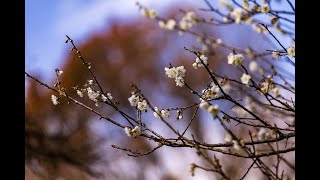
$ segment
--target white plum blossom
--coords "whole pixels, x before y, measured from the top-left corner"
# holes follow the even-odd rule
[[[267,14],[270,10],[269,6],[266,4],[264,4],[261,8],[261,12],[264,13],[266,13]]]
[[[187,30],[191,28],[194,25],[192,24],[196,24],[197,23],[195,13],[192,11],[190,11],[186,13],[185,16],[183,16],[179,23],[179,27],[183,30]]]
[[[226,18],[228,17],[223,17],[223,22],[230,22],[230,19]]]
[[[156,15],[157,15],[155,10],[149,10],[145,8],[142,8],[140,11],[140,13],[148,18],[153,19],[155,19]]]
[[[95,81],[91,80],[88,80],[89,85],[93,85],[93,82]]]
[[[205,110],[210,113],[215,117],[217,116],[220,110],[219,111],[219,106],[217,105],[211,105],[205,100],[201,100],[200,104],[199,105],[200,108]]]
[[[252,72],[259,70],[258,69],[258,65],[255,61],[251,61],[253,62],[250,62],[249,66],[249,70]]]
[[[235,54],[231,53],[227,56],[228,62],[228,64],[231,64],[236,66],[241,65],[244,60],[244,56],[241,54]]]
[[[241,78],[241,82],[246,85],[248,85],[251,78],[251,76],[247,74],[244,73]]]
[[[244,14],[243,10],[241,8],[237,8],[235,9],[231,12],[231,16],[235,17],[235,21],[237,24],[241,23],[241,20]]]
[[[159,25],[162,29],[173,30],[176,24],[176,21],[174,19],[170,19],[166,22],[165,22],[161,20],[158,22]]]
[[[137,107],[135,106],[137,106],[139,101],[139,97],[137,95],[133,94],[132,96],[128,98],[129,103],[130,101],[131,106]]]
[[[110,94],[112,93],[107,93],[107,95],[108,99],[112,100],[113,98],[114,97]]]
[[[273,17],[272,16],[270,20],[271,24],[275,25],[274,24],[278,21],[278,17],[274,16]]]
[[[272,54],[273,57],[277,59],[280,58],[281,54],[280,56],[280,52],[276,51],[273,51]]]
[[[270,138],[271,138],[271,136],[269,132],[266,132],[268,131],[264,128],[260,128],[259,132],[258,132],[257,136],[260,141],[266,140]]]
[[[156,118],[160,118],[160,116],[158,114],[162,115],[161,116],[161,117],[166,118],[167,118],[171,115],[170,114],[168,110],[163,109],[160,111],[157,107],[153,108],[155,109],[155,112],[153,114]]]
[[[188,23],[187,21],[181,20],[179,23],[179,27],[184,30],[186,30],[192,27],[192,23]]]
[[[137,107],[138,109],[142,111],[146,111],[148,107],[148,105],[146,101],[146,100],[141,101],[143,102],[138,102]]]
[[[216,44],[221,44],[222,42],[223,41],[219,38],[217,39],[216,40]]]
[[[205,89],[202,91],[203,95],[203,98],[206,99],[213,99],[217,97],[218,97],[218,96],[220,92],[220,91],[219,87],[213,84],[212,83],[212,87]]]
[[[165,71],[166,75],[170,78],[175,78],[176,86],[183,87],[185,83],[184,84],[184,80],[183,78],[185,75],[186,71],[184,67],[185,66],[178,66],[180,67],[175,67],[169,68],[165,67]]]
[[[127,127],[125,127],[124,130],[127,135],[127,136],[131,137],[130,129],[131,131],[131,129]]]
[[[53,104],[55,105],[59,104],[58,99],[55,95],[51,95],[51,99]]]
[[[77,94],[81,97],[83,97],[84,96],[82,91],[78,90],[77,89]]]
[[[98,107],[102,106],[101,105],[100,101],[96,100],[95,102],[95,106]]]
[[[154,117],[159,118],[160,118],[159,114],[161,114],[161,113],[157,107],[154,107],[155,111],[156,112],[153,112]]]
[[[184,66],[180,66],[176,68],[177,72],[177,77],[184,77],[186,72],[186,68],[185,70]]]
[[[290,57],[295,57],[295,48],[293,47],[289,48],[288,47],[287,52]]]
[[[177,115],[178,113],[177,120],[181,120],[183,117],[183,111],[181,110],[177,110]]]
[[[219,5],[222,6],[226,6],[227,3],[226,0],[219,0]]]
[[[213,115],[213,116],[217,116],[220,110],[219,111],[219,106],[217,105],[210,105],[207,110],[207,111]]]
[[[124,130],[127,135],[127,136],[131,137],[135,137],[141,135],[142,131],[141,133],[141,130],[139,126],[134,126],[136,127],[132,129],[128,127],[125,127]]]
[[[239,144],[238,141],[234,140],[232,140],[233,146],[234,149],[238,150],[242,149],[241,148]]]
[[[170,114],[168,110],[163,109],[162,111],[161,109],[161,116],[165,118],[166,118],[170,117]]]
[[[233,5],[225,0],[220,0],[219,3],[219,5],[225,7],[230,11],[233,9]]]
[[[207,101],[203,100],[202,99],[199,105],[200,108],[207,110],[209,106],[209,103]]]
[[[63,71],[58,69],[56,69],[56,72],[57,76],[61,76],[63,73]]]
[[[224,141],[228,143],[232,141],[232,137],[228,132],[226,135],[225,133]]]
[[[99,98],[100,92],[99,91],[95,92],[91,87],[88,87],[87,90],[87,94],[90,100],[97,101],[98,96]]]
[[[260,84],[260,89],[263,94],[266,94],[269,90],[269,84],[270,83],[264,82]]]
[[[107,101],[107,97],[103,94],[101,96],[102,101],[105,102]]]
[[[184,80],[183,77],[179,77],[181,76],[177,77],[176,76],[175,83],[176,81],[176,86],[183,87],[185,83],[184,84]]]
[[[160,20],[159,22],[158,20],[158,24],[160,28],[166,29],[166,23],[164,21]]]
[[[135,126],[135,128],[131,130],[131,131],[133,135],[133,137],[139,136],[141,134],[141,130],[139,126]]]
[[[206,64],[208,64],[207,60],[208,58],[203,55],[201,55],[199,59],[199,57],[196,58],[196,63],[192,63],[194,64],[192,66],[196,69],[199,67],[204,67],[204,65],[202,64],[208,65]],[[203,61],[203,64],[202,63]]]
[[[169,68],[165,67],[165,71],[166,75],[170,78],[176,78],[178,73],[177,74],[177,69],[175,67]]]
[[[107,93],[107,98],[103,93],[101,96],[102,101],[105,102],[109,99],[110,100],[112,100],[113,97],[112,96],[110,93]]]
[[[173,30],[176,24],[176,21],[172,19],[169,19],[166,24],[166,28],[169,30]]]
[[[198,68],[198,64],[197,63],[193,63],[192,65],[194,69],[197,69]]]
[[[276,88],[272,89],[272,93],[276,96],[274,97],[279,97],[280,96],[280,92],[278,87],[274,87]]]

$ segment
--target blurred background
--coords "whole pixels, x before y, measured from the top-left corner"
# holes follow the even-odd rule
[[[61,82],[70,94],[94,108],[94,102],[78,97],[71,87],[80,86],[86,83],[90,76],[74,52],[70,52],[71,45],[65,43],[66,35],[70,36],[81,51],[85,59],[91,63],[92,69],[105,90],[111,93],[119,102],[122,109],[134,116],[135,112],[128,102],[130,95],[129,82],[136,83],[153,104],[160,108],[188,106],[199,99],[184,88],[176,87],[174,81],[166,77],[164,70],[170,63],[174,66],[184,65],[187,71],[186,79],[192,87],[200,92],[208,84],[209,79],[205,72],[193,69],[192,64],[195,60],[194,55],[184,50],[184,46],[199,50],[203,50],[203,45],[197,42],[197,37],[187,34],[180,36],[177,31],[169,31],[161,30],[156,21],[150,20],[140,14],[139,9],[132,0],[120,0],[116,1],[106,0],[57,0],[53,1],[29,0],[26,3],[25,28],[25,67],[26,71],[52,86],[55,82],[55,73],[54,69],[58,68],[64,71],[61,77]],[[62,103],[58,106],[53,106],[50,99],[52,92],[36,83],[26,78],[25,85],[25,165],[26,179],[131,179],[161,179],[165,180],[192,179],[189,171],[191,163],[196,162],[201,164],[203,160],[197,156],[194,149],[163,147],[148,156],[140,157],[128,157],[124,151],[113,149],[110,145],[115,144],[121,147],[128,147],[144,152],[156,147],[155,143],[142,138],[128,138],[123,130],[114,126],[88,111],[73,104]],[[259,52],[263,52],[267,49],[275,49],[274,45],[252,30],[251,25],[244,25],[213,26],[207,25],[196,27],[192,30],[201,33],[206,32],[208,36],[221,39],[226,43],[236,47],[250,47]],[[188,0],[169,0],[155,1],[141,0],[140,3],[149,8],[156,10],[158,15],[165,18],[174,18],[178,21],[183,15],[181,10],[192,10],[202,16],[207,17],[213,14],[197,10],[208,6],[202,1]],[[205,112],[200,111],[186,135],[194,134],[199,141],[205,141],[209,143],[224,142],[224,132],[217,121],[213,121]],[[210,66],[215,72],[236,77],[240,73],[226,65],[227,57],[230,51],[217,47],[212,54],[207,55]],[[145,122],[162,134],[168,137],[173,133],[149,112],[143,116]],[[227,172],[235,177],[245,167],[240,167],[234,162],[242,160],[225,158],[222,163]],[[184,113],[184,119],[180,121],[176,120],[175,114],[168,120],[181,131],[186,127],[188,120],[192,115],[192,111]],[[283,61],[279,61],[279,67],[281,71],[286,71],[294,82],[294,68]],[[115,111],[103,106],[97,109],[106,115],[124,123]],[[204,171],[197,170],[195,179],[216,179],[215,174]],[[280,8],[287,9],[287,4],[281,0],[273,2]],[[289,37],[279,37],[289,47],[291,42]],[[267,56],[265,61],[273,61],[271,56]],[[212,1],[213,5],[218,6],[218,1]],[[217,153],[210,153],[217,156],[222,157]],[[260,179],[253,175],[253,179]],[[225,104],[219,104],[222,108]]]

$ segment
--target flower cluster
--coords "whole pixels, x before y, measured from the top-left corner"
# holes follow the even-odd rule
[[[196,58],[196,62],[191,65],[196,69],[199,67],[204,67],[204,65],[202,64],[208,65],[206,64],[208,64],[207,59],[209,58],[205,57],[207,56],[201,55],[199,59],[199,57]],[[203,61],[203,64],[202,63]]]
[[[271,90],[273,90],[273,93],[277,96],[281,95],[279,94],[279,90],[278,89],[274,90],[276,87],[274,83],[272,78],[269,76],[268,75],[267,82],[262,82],[259,86],[260,91],[264,94],[268,93]]]
[[[53,104],[56,105],[58,105],[59,104],[58,99],[59,98],[54,95],[51,95],[51,99]]]
[[[140,11],[142,15],[143,15],[149,18],[150,19],[155,19],[156,15],[157,17],[156,11],[152,10],[149,10],[145,8],[142,8]]]
[[[139,96],[135,94],[132,94],[132,96],[128,98],[129,103],[130,101],[131,106],[137,107],[140,110],[146,112],[148,107],[148,105],[146,101],[146,100],[141,101],[139,100]]]
[[[183,30],[187,30],[191,28],[194,24],[198,24],[197,23],[196,17],[194,12],[190,11],[186,13],[185,16],[183,16],[179,23],[179,27]]]
[[[132,129],[129,127],[125,127],[124,130],[127,135],[127,136],[131,137],[135,137],[141,135],[142,131],[141,133],[141,130],[139,126],[134,126],[136,127]]]
[[[230,11],[233,9],[233,5],[225,0],[220,0],[219,3],[219,5],[225,7]]]
[[[108,96],[106,96],[103,94],[101,94],[101,98],[103,102],[106,102],[108,99],[111,100],[113,99],[112,95],[109,93],[105,94]]]
[[[170,117],[170,112],[168,110],[164,109],[163,109],[160,111],[157,107],[153,108],[155,109],[155,112],[153,114],[156,118],[160,118],[159,114],[162,116],[160,117],[166,118]]]
[[[235,22],[238,24],[242,23],[241,22],[241,20],[244,15],[244,13],[241,8],[237,8],[235,9],[231,12],[231,16],[232,16],[235,18]]]
[[[148,107],[148,105],[146,101],[147,100],[142,100],[144,101],[138,102],[137,108],[142,111],[146,112]]]
[[[91,87],[88,87],[87,90],[87,94],[90,100],[95,101],[97,101],[97,99],[100,95],[100,92],[98,91],[93,90]]]
[[[244,56],[241,54],[235,54],[231,53],[227,56],[228,62],[228,64],[233,64],[231,65],[237,66],[241,65],[244,60]]]
[[[271,134],[268,132],[267,131],[265,128],[260,128],[260,129],[257,135],[259,141],[260,140],[261,141],[270,139],[271,138]]]
[[[159,25],[162,29],[173,30],[176,24],[176,21],[174,19],[170,19],[166,22],[161,20],[158,22]]]
[[[212,87],[207,88],[202,90],[202,99],[206,100],[210,100],[215,98],[218,97],[218,96],[220,92],[220,91],[219,87],[212,83],[211,86]]]
[[[75,91],[77,92],[78,96],[83,97],[84,95],[82,91],[80,90]]]
[[[106,96],[99,91],[94,90],[92,87],[87,87],[86,90],[87,95],[90,100],[94,101],[96,106],[99,107],[101,106],[101,102],[106,102],[108,99],[111,100],[113,99],[112,95],[109,93],[105,94],[108,96]],[[81,97],[83,97],[83,91],[82,91],[78,89],[77,90],[77,94]],[[90,81],[89,82],[90,84]]]
[[[178,66],[180,67],[175,67],[169,68],[165,67],[165,70],[164,68],[166,75],[170,78],[175,78],[176,86],[183,87],[185,83],[184,84],[184,80],[183,78],[185,75],[186,71],[184,67],[185,66]]]
[[[92,80],[88,80],[89,85],[93,85],[94,81]]]

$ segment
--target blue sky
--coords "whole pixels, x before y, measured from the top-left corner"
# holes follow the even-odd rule
[[[60,67],[65,53],[68,47],[64,42],[66,33],[77,42],[80,43],[92,32],[97,31],[103,27],[107,23],[110,18],[114,17],[121,18],[125,20],[130,20],[141,16],[136,5],[134,0],[118,0],[116,1],[110,0],[49,0],[45,1],[41,0],[27,0],[25,8],[25,69],[32,74],[40,75],[43,80],[48,81],[54,77],[54,69]],[[169,4],[170,0],[153,1],[147,0],[141,0],[140,2],[149,7],[154,7],[158,10],[164,9]],[[175,3],[179,3],[181,0],[176,0]]]

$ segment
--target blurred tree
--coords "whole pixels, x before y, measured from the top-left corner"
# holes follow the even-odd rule
[[[177,36],[172,34],[168,36],[163,34],[163,32],[153,25],[143,23],[143,20],[129,24],[121,25],[113,23],[103,31],[93,35],[83,44],[79,46],[85,59],[92,64],[92,68],[104,89],[109,92],[120,102],[120,106],[134,113],[127,100],[130,95],[128,90],[130,81],[139,84],[152,99],[156,97],[160,87],[170,88],[167,92],[169,97],[175,97],[185,104],[191,104],[194,97],[187,96],[188,90],[181,91],[176,89],[172,82],[164,81],[164,67],[169,66],[164,61],[164,54],[171,54],[170,62],[179,65],[188,65],[187,57],[177,53],[167,47],[177,45]],[[26,99],[25,137],[26,147],[26,166],[45,179],[64,177],[68,179],[86,179],[88,175],[83,175],[84,171],[91,176],[98,177],[102,174],[91,167],[97,163],[111,164],[103,154],[108,154],[109,148],[105,148],[101,151],[101,145],[108,142],[109,137],[101,137],[90,131],[90,123],[97,120],[89,111],[85,111],[73,104],[63,102],[58,106],[52,106],[50,99],[51,94],[31,81]],[[61,81],[64,87],[82,87],[90,78],[90,74],[86,70],[75,53],[68,53],[64,66],[60,69],[64,71]],[[145,151],[150,150],[150,146],[146,140],[140,138],[125,142],[131,147]],[[190,82],[195,84],[205,77],[205,73],[201,73],[194,77],[189,77]],[[199,130],[201,121],[195,121],[192,127],[198,137],[202,137]],[[143,158],[152,164],[157,164],[155,153]],[[99,109],[110,116],[117,112],[109,108]],[[68,171],[64,170],[65,165],[80,170]],[[77,96],[73,89],[66,89],[71,96]],[[92,101],[78,98],[82,102],[93,105]],[[119,177],[123,173],[119,172],[114,172]],[[106,124],[106,129],[112,128]],[[155,92],[150,95],[146,92]],[[103,174],[107,174],[104,168]],[[164,177],[170,175],[163,174]],[[183,51],[183,45],[180,50]]]

